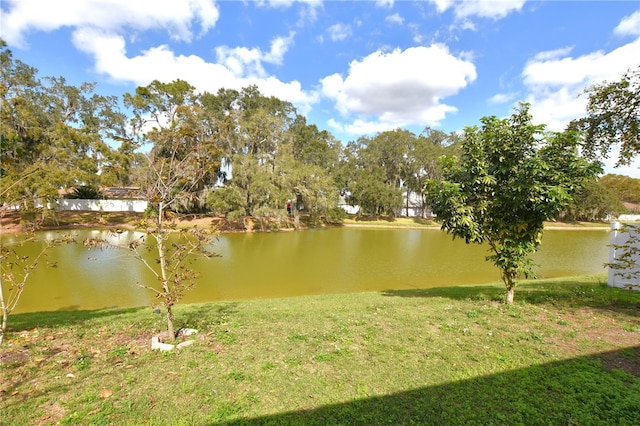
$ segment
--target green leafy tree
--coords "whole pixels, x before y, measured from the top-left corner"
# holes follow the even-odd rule
[[[338,199],[338,185],[334,178],[338,166],[341,144],[328,131],[321,131],[314,125],[308,125],[304,117],[297,115],[289,130],[291,135],[291,143],[284,144],[279,154],[279,166],[283,180],[283,186],[289,195],[288,199],[293,199],[298,207],[304,206],[304,211],[315,221],[324,216],[331,215],[331,211],[336,207]],[[298,227],[298,209],[293,209],[295,226]]]
[[[626,212],[627,209],[614,192],[606,188],[600,180],[589,182],[574,195],[573,199],[566,209],[559,217],[564,220],[575,221],[596,221],[606,219],[609,215],[616,216]]]
[[[320,131],[316,125],[309,125],[303,116],[297,115],[290,128],[293,135],[293,154],[295,159],[305,164],[311,164],[319,167],[325,170],[328,174],[332,174],[337,166],[340,153],[341,142],[337,140],[328,131]]]
[[[587,117],[575,121],[570,124],[570,128],[584,131],[585,137],[584,152],[593,158],[600,154],[607,157],[614,145],[619,145],[620,149],[616,165],[627,165],[640,151],[640,65],[635,69],[631,69],[623,75],[619,81],[596,84],[585,90],[588,95]]]
[[[383,132],[373,137],[361,137],[355,142],[349,142],[348,149],[351,153],[347,167],[351,170],[343,171],[343,176],[348,176],[347,198],[350,204],[360,206],[361,212],[377,215],[386,215],[395,216],[402,207],[402,190],[407,164],[407,151],[411,143],[415,138],[414,134],[405,130],[398,129],[391,131]]]
[[[223,150],[223,179],[226,190],[216,189],[209,197],[208,203],[217,210],[224,210],[227,202],[227,211],[236,216],[242,215],[251,216],[259,211],[264,212],[272,211],[278,204],[276,176],[275,171],[275,163],[279,145],[289,137],[288,132],[293,112],[293,106],[274,97],[264,97],[255,86],[250,86],[239,91],[223,90],[215,96],[208,94],[202,98],[205,106],[216,119],[215,128]]]
[[[295,146],[292,142],[285,142],[280,145],[275,165],[277,178],[276,183],[281,192],[282,206],[286,202],[290,202],[291,206],[290,211],[294,218],[294,228],[299,229],[299,214],[301,210],[310,217],[311,221],[319,221],[321,216],[326,214],[337,204],[338,192],[334,182],[325,169],[311,162],[304,162],[296,158],[294,150]]]
[[[459,161],[452,157],[445,159],[443,180],[428,181],[428,198],[444,230],[456,237],[463,238],[466,243],[488,244],[491,254],[486,258],[499,268],[506,288],[506,303],[512,303],[518,278],[533,276],[532,263],[529,256],[537,250],[541,240],[545,221],[554,218],[570,202],[572,194],[596,174],[600,166],[591,165],[577,154],[578,138],[575,133],[544,134],[544,126],[532,124],[528,104],[523,104],[510,118],[485,117],[481,119],[482,127],[467,127],[462,143],[462,155]]]
[[[440,157],[447,155],[456,155],[456,149],[459,136],[455,134],[450,134],[437,130],[426,128],[421,135],[413,138],[408,141],[407,153],[403,178],[405,187],[409,193],[416,194],[419,202],[418,208],[420,209],[422,217],[426,216],[428,212],[428,205],[426,195],[426,182],[435,179],[439,179],[442,175],[442,171]],[[409,197],[406,197],[406,203],[407,215],[409,215]]]
[[[104,141],[124,131],[124,115],[118,111],[117,98],[101,96],[95,93],[95,84],[85,83],[77,87],[68,85],[64,78],[38,78],[36,69],[14,59],[4,42],[0,41],[0,59],[2,66],[0,77],[0,176],[2,188],[12,188],[4,194],[14,202],[20,204],[23,212],[33,210],[37,201],[49,202],[57,198],[59,188],[99,184],[103,162],[111,153],[111,149]]]
[[[215,189],[208,199],[209,208],[219,214],[224,213],[232,217],[245,216],[286,219],[285,205],[291,200],[300,207],[304,206],[305,212],[315,216],[321,215],[326,209],[335,192],[334,186],[328,176],[337,162],[339,144],[329,133],[319,131],[316,127],[307,125],[304,118],[296,114],[293,106],[276,98],[263,96],[254,85],[240,91],[222,90],[216,95],[208,94],[202,95],[202,102],[215,118],[214,126],[223,147],[223,166],[222,181],[224,186]],[[298,210],[294,208],[295,223],[298,224]]]
[[[599,183],[605,188],[615,194],[618,199],[623,202],[633,203],[635,204],[640,203],[640,179],[634,178],[628,176],[613,174],[606,174],[599,179]]]

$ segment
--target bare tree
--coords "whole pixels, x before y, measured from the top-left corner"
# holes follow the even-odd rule
[[[215,138],[206,125],[205,112],[199,105],[192,87],[182,80],[166,84],[155,81],[148,86],[136,88],[136,95],[125,95],[125,102],[135,110],[132,124],[139,146],[151,142],[152,148],[145,156],[147,160],[147,172],[142,184],[149,206],[149,215],[138,223],[137,229],[143,232],[143,237],[129,239],[126,245],[117,245],[118,248],[126,248],[151,271],[158,281],[157,285],[140,284],[153,292],[165,309],[168,335],[171,339],[175,338],[173,307],[195,283],[198,275],[190,266],[198,256],[210,257],[215,255],[211,250],[213,230],[204,228],[178,229],[175,219],[182,208],[193,204],[200,191],[210,185],[217,175],[221,153],[215,145]],[[105,239],[86,239],[85,246],[102,248],[115,246]],[[144,255],[145,250],[152,251],[156,258],[156,262],[149,262]]]

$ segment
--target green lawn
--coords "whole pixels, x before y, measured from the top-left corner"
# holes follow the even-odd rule
[[[605,287],[603,275],[565,279],[529,281],[518,287],[514,306],[503,305],[503,287],[494,285],[244,301],[180,306],[177,310],[179,325],[200,329],[196,344],[165,354],[149,350],[150,335],[163,329],[163,319],[149,308],[19,314],[10,317],[11,330],[2,349],[0,397],[0,423],[4,425],[56,424],[193,425],[222,424],[323,425],[432,424],[436,425],[495,424],[633,425],[640,419],[640,293]]]

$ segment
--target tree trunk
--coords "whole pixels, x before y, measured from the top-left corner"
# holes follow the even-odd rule
[[[506,304],[512,304],[514,300],[515,287],[516,287],[517,270],[508,268],[502,270],[502,278],[504,283],[506,287],[506,296],[505,300]]]
[[[173,320],[173,315],[171,306],[170,306],[166,308],[167,314],[167,330],[169,335],[169,339],[172,341],[175,340],[175,334]]]
[[[160,202],[158,208],[157,227],[156,232],[157,234],[156,239],[158,255],[160,263],[160,267],[162,284],[162,289],[165,300],[165,305],[167,316],[167,329],[170,339],[174,340],[175,337],[173,325],[173,316],[171,306],[173,305],[167,302],[171,299],[171,290],[169,286],[166,261],[165,244],[165,237],[163,227],[164,202]]]
[[[300,223],[299,212],[297,208],[297,206],[293,206],[294,210],[294,228],[295,230],[299,230],[300,226]]]
[[[7,327],[8,320],[8,316],[7,307],[4,298],[4,293],[2,285],[1,276],[0,278],[0,301],[2,312],[2,323],[0,329],[0,348],[2,345],[5,331]]]
[[[506,298],[506,303],[509,304],[513,304],[514,298],[515,286],[510,286],[512,287],[507,287]]]
[[[409,190],[407,187],[406,196],[406,216],[409,217]]]

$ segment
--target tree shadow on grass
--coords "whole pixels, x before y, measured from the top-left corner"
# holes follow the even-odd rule
[[[92,310],[80,310],[73,306],[69,306],[56,311],[44,311],[12,314],[9,318],[8,329],[12,332],[17,332],[45,327],[54,328],[78,324],[98,318],[117,317],[129,314],[136,314],[148,310],[148,319],[152,320],[156,318],[153,309],[148,306],[125,308],[108,308]],[[212,308],[216,310],[216,317],[222,321],[226,318],[238,312],[237,307],[239,303],[227,303],[214,306],[210,304],[202,304],[176,305],[176,325],[183,327],[196,328],[201,327],[205,329],[206,320],[210,317]]]
[[[42,327],[49,327],[54,328],[62,326],[68,326],[71,324],[79,324],[94,319],[136,313],[146,309],[152,312],[148,306],[144,307],[137,307],[118,309],[110,308],[91,310],[79,310],[74,307],[68,307],[55,311],[42,311],[36,312],[11,314],[8,323],[8,327],[11,331],[16,332]]]
[[[243,425],[405,425],[518,424],[537,425],[558,424],[601,425],[610,424],[627,425],[636,424],[640,416],[640,345],[606,353],[586,356],[429,387],[420,388],[390,395],[378,396],[304,410],[210,424]]]
[[[194,328],[200,330],[206,330],[211,327],[212,310],[215,314],[214,317],[217,323],[223,323],[228,321],[229,317],[238,313],[239,302],[230,302],[228,303],[205,304],[191,305],[184,305],[179,307],[176,320],[176,324],[181,327]]]
[[[581,307],[587,307],[624,313],[629,315],[640,316],[640,291],[634,291],[607,286],[598,276],[594,276],[592,282],[586,282],[584,278],[578,279],[567,278],[557,279],[528,280],[521,283],[516,287],[514,304],[549,304],[554,306]],[[505,301],[505,287],[499,283],[488,285],[443,287],[420,289],[394,290],[387,290],[382,292],[383,296],[396,297],[419,297],[428,298],[433,297],[448,298],[456,300],[494,301],[501,302]]]

